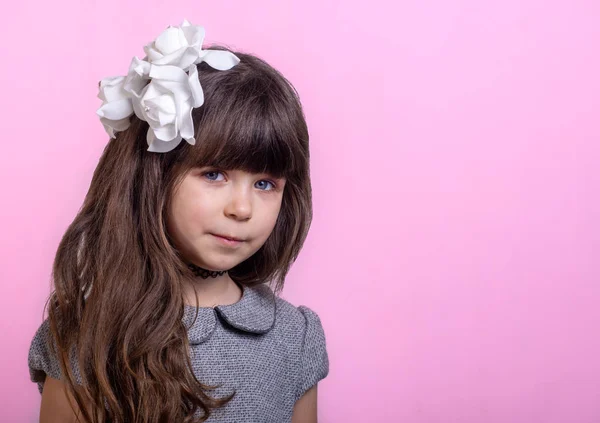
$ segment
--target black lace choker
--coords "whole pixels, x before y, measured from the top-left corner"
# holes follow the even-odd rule
[[[189,269],[192,270],[195,275],[207,280],[208,276],[209,277],[217,278],[216,277],[224,274],[228,271],[227,270],[221,271],[214,271],[208,270],[190,263],[188,266]]]

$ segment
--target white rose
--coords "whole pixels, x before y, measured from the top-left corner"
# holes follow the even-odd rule
[[[146,86],[150,79],[150,74],[151,64],[134,56],[130,64],[130,67],[128,73],[123,82],[123,89],[128,92],[131,96],[138,97],[145,86]]]
[[[132,95],[133,110],[139,118],[149,123],[150,127],[147,134],[148,151],[159,152],[167,152],[173,149],[184,139],[191,145],[195,144],[193,123],[191,114],[193,107],[200,107],[204,101],[203,93],[200,84],[196,67],[191,67],[189,75],[179,67],[166,65],[161,66],[151,65],[149,73],[150,81],[139,93],[134,90],[131,91]]]
[[[116,138],[115,133],[126,130],[130,126],[130,121],[129,117],[134,113],[132,102],[130,98],[130,94],[124,88],[125,77],[120,76],[106,78],[100,81],[98,98],[100,98],[103,102],[102,106],[97,110],[97,115],[99,116],[104,128],[111,138]]]
[[[205,30],[200,26],[193,26],[185,19],[181,27],[168,27],[155,41],[144,48],[148,55],[143,59],[133,58],[127,75],[107,78],[100,82],[100,92],[98,96],[104,102],[97,112],[106,131],[114,139],[116,133],[127,129],[130,124],[130,117],[134,112],[137,117],[149,123],[150,127],[147,134],[148,151],[167,152],[175,148],[183,138],[193,146],[195,142],[193,123],[191,115],[192,109],[201,106],[204,101],[203,91],[199,81],[196,64],[203,62],[218,70],[228,70],[240,62],[239,58],[229,51],[217,50],[201,50]]]
[[[192,65],[205,61],[212,67],[219,70],[227,70],[239,63],[239,59],[229,51],[215,50],[201,50],[205,35],[205,31],[202,26],[192,25],[186,20],[178,27],[170,26],[159,35],[155,41],[145,46],[144,49],[146,56],[143,60],[155,65],[170,65],[177,66],[188,72]]]
[[[144,50],[147,56],[145,59],[151,64],[162,65],[174,65],[186,70],[193,64],[196,63],[201,51],[203,42],[205,35],[205,31],[202,26],[192,25],[186,20],[178,27],[170,26],[159,35],[155,41],[145,46]]]

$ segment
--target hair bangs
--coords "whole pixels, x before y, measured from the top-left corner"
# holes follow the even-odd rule
[[[194,117],[195,125],[198,129],[195,145],[188,150],[189,165],[198,167],[209,166],[221,169],[238,169],[253,173],[265,173],[278,177],[288,177],[297,173],[302,162],[306,159],[301,138],[306,136],[306,128],[302,111],[286,104],[285,96],[269,81],[253,79],[228,91],[225,85],[218,88],[213,96],[205,98],[205,103]]]

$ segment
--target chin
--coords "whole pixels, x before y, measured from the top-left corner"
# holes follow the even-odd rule
[[[208,270],[216,271],[220,271],[229,270],[234,267],[240,263],[238,260],[199,260],[194,262],[199,266],[204,268]]]

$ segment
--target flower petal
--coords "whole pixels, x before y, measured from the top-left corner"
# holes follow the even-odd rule
[[[136,72],[139,76],[143,77],[148,78],[150,73],[151,65],[147,60],[141,60],[135,56],[130,64],[129,72]]]
[[[100,118],[101,122],[109,126],[115,130],[120,132],[126,130],[130,125],[130,119],[126,118],[118,120],[111,120],[104,118]]]
[[[184,47],[187,47],[188,43],[186,38],[183,32],[180,28],[176,27],[168,27],[157,37],[154,43],[154,48],[164,55],[168,55]]]
[[[116,132],[120,132],[126,130],[130,125],[130,119],[128,118],[123,119],[119,120],[111,120],[104,118],[99,118],[104,128],[108,135],[112,138],[116,138]]]
[[[205,29],[201,26],[196,25],[192,26],[182,26],[182,30],[187,40],[189,45],[197,48],[199,53],[200,49],[201,51],[202,46],[205,36]]]
[[[156,87],[156,89],[173,98],[174,103],[179,107],[182,103],[187,102],[191,99],[192,95],[190,88],[186,80],[185,84],[169,81],[163,81],[157,80],[152,82]]]
[[[147,133],[147,142],[149,146],[148,151],[153,152],[163,153],[168,152],[174,149],[181,141],[181,137],[177,137],[170,141],[165,142],[155,137],[154,133],[150,128]]]
[[[181,122],[180,133],[182,137],[192,145],[195,145],[194,130],[192,115],[192,108],[190,107],[181,117]],[[189,141],[193,140],[193,142]]]
[[[143,103],[147,100],[162,95],[163,93],[156,85],[155,81],[151,81],[144,89],[141,98]]]
[[[143,120],[144,118],[141,105],[140,104],[140,99],[138,98],[132,98],[132,104],[134,112],[134,113],[138,118]]]
[[[143,88],[148,84],[149,78],[149,74],[151,65],[147,62],[134,57],[130,65],[129,71],[123,83],[123,89],[129,93],[136,97],[140,96]]]
[[[118,120],[129,117],[133,112],[133,108],[132,104],[131,99],[127,98],[126,99],[110,102],[103,105],[97,110],[97,115],[102,118],[105,118],[111,120]]]
[[[188,79],[189,83],[190,90],[193,98],[193,107],[199,107],[203,105],[204,101],[203,89],[202,88],[199,80],[197,66],[193,66],[190,70]]]
[[[193,47],[187,47],[178,50],[157,60],[152,61],[154,65],[170,65],[185,69],[194,63],[198,57],[198,51]]]
[[[166,113],[162,111],[159,111],[158,114],[158,119],[157,119],[160,125],[163,126],[171,124],[175,121],[176,117],[176,113]]]
[[[99,92],[98,97],[104,102],[108,102],[122,99],[128,97],[127,93],[123,91],[123,87],[125,79],[124,75],[105,78],[99,82]]]
[[[166,94],[160,96],[148,99],[143,103],[149,107],[153,110],[164,112],[164,113],[175,114],[177,109],[174,101],[173,96]]]
[[[150,43],[143,48],[147,56],[146,60],[151,63],[163,57],[163,54],[155,49],[154,47],[154,43]]]
[[[124,76],[111,76],[113,77],[108,77],[101,80],[100,83],[100,88],[104,88],[104,87],[117,85],[121,83],[124,79]]]
[[[150,77],[162,80],[172,81],[179,82],[186,82],[187,76],[184,70],[178,67],[169,65],[163,65],[159,66],[153,65],[152,64],[150,72]]]
[[[227,70],[238,64],[240,61],[240,59],[232,53],[228,51],[216,50],[206,50],[202,51],[207,53],[202,57],[202,61],[206,62],[212,67],[218,70]]]
[[[177,128],[175,124],[163,126],[158,126],[153,128],[155,136],[160,140],[164,142],[170,141],[177,137],[178,137],[178,132]]]

